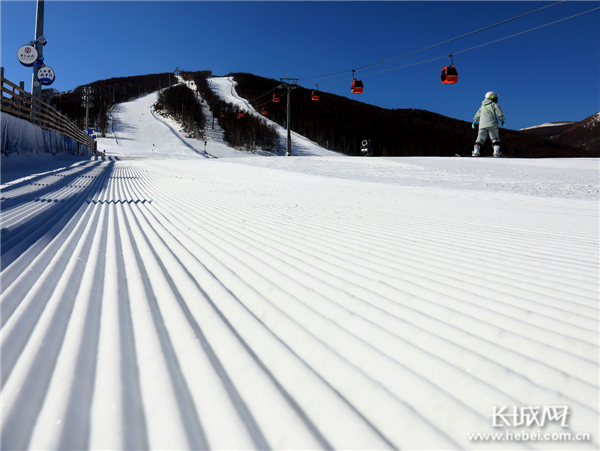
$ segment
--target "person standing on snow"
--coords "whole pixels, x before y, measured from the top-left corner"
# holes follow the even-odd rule
[[[503,128],[505,121],[504,114],[498,104],[498,95],[491,91],[485,94],[485,98],[475,116],[472,126],[473,130],[479,123],[479,130],[472,156],[480,156],[480,148],[485,142],[489,134],[494,150],[493,156],[498,157],[502,156],[500,149],[500,144],[498,122],[499,119]]]

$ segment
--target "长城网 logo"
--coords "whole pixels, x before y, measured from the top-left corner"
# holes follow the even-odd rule
[[[572,431],[569,424],[569,416],[571,412],[568,406],[505,406],[501,407],[494,407],[490,416],[492,420],[492,427],[501,429],[492,431],[480,432],[472,432],[467,434],[469,441],[487,442],[588,442],[592,440],[590,432]]]
[[[553,422],[560,423],[560,427],[568,427],[567,420],[569,414],[569,410],[568,406],[514,406],[511,408],[504,406],[500,408],[494,406],[491,414],[493,427],[515,427],[522,426],[529,427],[533,426],[544,427],[547,422]]]

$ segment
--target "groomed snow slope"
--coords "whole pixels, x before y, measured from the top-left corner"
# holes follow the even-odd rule
[[[206,149],[203,141],[187,138],[182,126],[173,120],[156,113],[152,107],[157,102],[157,93],[153,93],[131,102],[116,105],[111,112],[111,128],[106,138],[98,138],[98,149],[108,156],[129,157],[151,157],[188,158],[194,154],[208,158],[212,157],[223,158],[235,158],[253,156],[282,156],[285,152],[285,140],[287,136],[287,130],[256,112],[248,102],[237,95],[232,77],[214,77],[208,80],[212,90],[229,103],[235,105],[249,114],[254,114],[264,121],[275,127],[280,136],[280,148],[278,152],[267,152],[259,151],[252,153],[233,149],[223,142],[223,133],[216,119],[212,120],[213,113],[205,102],[201,104],[206,118]],[[292,154],[296,156],[345,157],[345,155],[325,149],[299,134],[292,132]],[[191,81],[184,81],[179,77],[180,83],[186,83],[191,89],[196,90],[195,82]],[[201,97],[197,94],[199,102]]]
[[[206,158],[184,145],[160,146],[160,157],[148,147],[148,128],[140,136],[130,129],[127,147],[112,147],[123,156],[82,160],[69,166],[29,175],[2,185],[1,355],[2,359],[2,449],[444,449],[597,449],[599,414],[598,161],[435,158]],[[555,421],[525,431],[590,433],[590,441],[476,442],[468,433],[518,431],[518,427],[492,428],[492,410],[504,406],[569,406],[568,428]],[[149,108],[152,99],[140,99],[121,109],[120,124],[134,124],[140,108]],[[8,159],[1,166],[6,179],[22,161]]]
[[[242,111],[254,114],[275,127],[280,136],[281,142],[281,150],[285,152],[285,146],[288,130],[258,113],[247,100],[240,97],[237,93],[235,87],[237,84],[232,77],[213,77],[208,80],[210,88],[219,96],[229,103],[234,105]],[[346,155],[327,150],[305,137],[291,130],[292,143],[291,148],[292,155],[297,156],[318,156],[327,157],[325,156],[345,157]],[[205,106],[206,110],[208,110],[208,106]]]

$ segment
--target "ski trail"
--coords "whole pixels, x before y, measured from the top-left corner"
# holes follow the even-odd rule
[[[467,439],[469,433],[522,430],[516,427],[492,428],[490,415],[494,406],[569,406],[569,427],[550,421],[543,431],[592,434],[589,442],[552,443],[567,449],[597,449],[599,428],[598,207],[595,199],[548,198],[500,192],[411,186],[385,181],[390,165],[355,159],[321,158],[200,158],[163,126],[157,157],[150,158],[145,124],[160,123],[145,113],[151,97],[121,109],[119,145],[126,157],[95,160],[16,181],[2,191],[1,366],[2,449],[481,449],[481,443]],[[436,159],[429,172],[411,161],[394,163],[400,172],[417,171],[419,180],[441,178]],[[362,179],[360,173],[379,171],[383,180]],[[502,442],[501,449],[523,449],[523,442]],[[527,442],[531,448],[546,449],[548,442]],[[123,124],[133,124],[129,141]],[[546,162],[533,162],[544,173]]]
[[[287,130],[278,124],[264,117],[259,113],[244,99],[237,94],[233,77],[211,77],[209,87],[219,96],[225,101],[237,106],[241,109],[255,115],[270,125],[275,127],[280,137],[280,142],[282,142],[284,147],[287,139]],[[291,130],[292,144],[292,155],[297,156],[326,156],[345,157],[346,155],[327,150],[303,136]]]

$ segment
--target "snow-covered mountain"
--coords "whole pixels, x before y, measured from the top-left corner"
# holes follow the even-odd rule
[[[548,123],[526,128],[521,130],[528,133],[550,139],[577,147],[598,152],[600,157],[600,111],[579,122],[570,122]]]
[[[218,129],[211,130],[207,144],[187,138],[174,121],[153,114],[155,93],[118,106],[112,111],[113,133],[98,142],[105,158],[11,155],[2,157],[0,312],[1,449],[306,449],[598,449],[599,440],[599,159],[348,158],[330,152],[295,134],[292,155],[236,151],[223,144]],[[229,78],[218,78],[211,85],[222,95],[244,106]],[[516,433],[538,434],[535,439],[514,438]]]
[[[156,113],[152,107],[157,102],[157,93],[153,93],[135,101],[116,105],[111,112],[111,126],[107,138],[98,138],[98,150],[109,156],[131,157],[154,156],[184,157],[196,154],[205,157],[229,158],[246,157],[253,154],[233,149],[223,141],[223,134],[216,119],[213,124],[212,115],[217,113],[209,111],[209,105],[201,103],[207,121],[206,126],[207,141],[205,154],[204,141],[187,138],[187,134],[179,123]],[[285,141],[287,134],[286,130],[255,111],[249,103],[237,95],[234,80],[230,77],[215,77],[210,79],[210,88],[227,102],[237,106],[249,114],[254,114],[277,128],[281,138],[280,152],[258,152],[262,155],[281,156],[285,155]],[[338,153],[330,151],[292,131],[292,154],[296,156],[344,156]],[[195,90],[194,81],[182,81]]]

